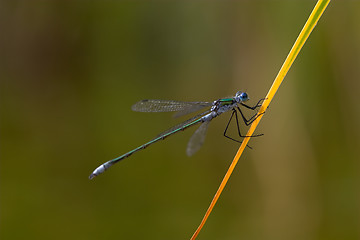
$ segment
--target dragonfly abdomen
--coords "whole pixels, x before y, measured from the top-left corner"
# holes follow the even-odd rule
[[[171,135],[172,135],[180,131],[182,131],[190,127],[199,123],[203,122],[203,117],[196,120],[178,128],[159,136],[148,142],[124,154],[103,164],[94,170],[92,174],[88,177],[91,179],[106,171],[109,167],[118,162],[128,157],[134,153],[138,151],[142,150],[154,143],[160,140],[163,140]]]

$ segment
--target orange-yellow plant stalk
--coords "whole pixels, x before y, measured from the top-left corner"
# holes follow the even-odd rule
[[[275,79],[260,109],[258,113],[258,117],[251,125],[246,135],[247,136],[251,136],[254,132],[261,119],[263,116],[263,114],[268,107],[275,94],[294,61],[312,31],[328,5],[331,0],[318,0],[318,1],[313,10],[306,23],[295,42],[287,57]],[[223,190],[237,163],[247,144],[251,137],[245,137],[223,179],[216,193],[199,226],[191,238],[191,240],[195,240],[205,223]]]

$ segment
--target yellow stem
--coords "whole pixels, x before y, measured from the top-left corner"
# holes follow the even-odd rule
[[[254,132],[261,119],[263,116],[263,114],[268,107],[275,94],[291,66],[312,31],[328,5],[331,0],[318,0],[318,1],[306,23],[295,42],[287,57],[274,81],[259,111],[257,119],[253,122],[248,131],[246,136],[251,136]],[[199,226],[191,238],[191,240],[195,240],[205,223],[212,210],[216,203],[233,171],[250,138],[251,137],[245,137],[234,158],[223,179],[206,212]]]

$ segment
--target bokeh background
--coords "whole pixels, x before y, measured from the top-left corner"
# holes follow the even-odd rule
[[[212,122],[203,148],[191,159],[185,155],[186,144],[194,129],[183,132],[132,156],[92,181],[87,178],[92,170],[100,164],[140,145],[185,118],[173,119],[171,113],[136,113],[131,111],[131,105],[141,99],[170,99],[188,101],[207,101],[233,95],[238,90],[246,90],[251,97],[250,104],[265,96],[292,45],[317,1],[150,1],[12,1],[0,1],[0,130],[1,141],[0,166],[0,239],[189,239],[201,220],[239,145],[221,136],[230,114],[225,114]],[[246,149],[225,190],[198,239],[282,239],[303,240],[360,239],[360,168],[359,161],[360,109],[357,103],[360,89],[360,1],[332,1],[291,69],[256,131],[266,135],[249,141],[254,150]]]

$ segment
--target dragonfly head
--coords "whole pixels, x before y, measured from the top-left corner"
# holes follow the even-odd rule
[[[244,102],[250,99],[247,94],[248,93],[244,92],[238,91],[235,96],[234,99],[236,102],[241,103],[239,102]]]

